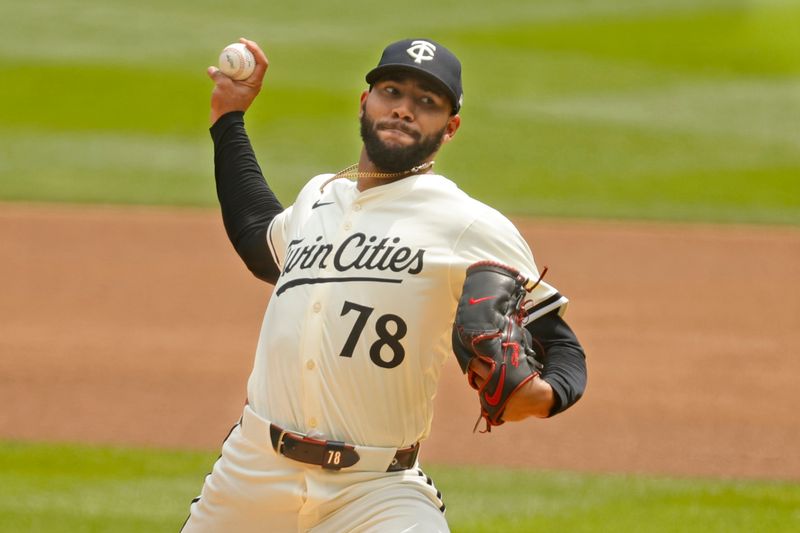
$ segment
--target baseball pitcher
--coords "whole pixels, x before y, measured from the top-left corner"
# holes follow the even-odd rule
[[[223,444],[222,453],[190,508],[184,532],[431,532],[448,531],[443,496],[421,467],[419,457],[431,428],[433,400],[445,360],[454,356],[479,398],[474,407],[482,431],[532,416],[543,418],[562,412],[580,399],[586,384],[585,356],[580,344],[562,317],[568,300],[542,278],[528,245],[506,216],[463,193],[454,182],[434,171],[434,158],[442,146],[454,139],[461,126],[462,87],[461,64],[451,51],[430,39],[407,39],[387,45],[376,67],[368,72],[358,108],[363,144],[357,163],[340,171],[310,178],[290,207],[283,207],[267,185],[245,130],[244,115],[260,91],[269,60],[255,42],[242,39],[257,61],[251,77],[235,82],[211,66],[208,73],[214,83],[210,116],[217,190],[226,231],[237,253],[256,277],[274,285],[261,330],[242,417]]]

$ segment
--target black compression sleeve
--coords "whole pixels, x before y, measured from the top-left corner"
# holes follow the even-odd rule
[[[558,314],[557,309],[541,317],[526,326],[532,335],[543,345],[545,353],[543,360],[544,368],[542,372],[542,378],[552,386],[555,398],[555,403],[549,415],[552,416],[567,409],[581,398],[586,386],[587,378],[587,372],[584,351],[577,338],[569,326]]]
[[[283,207],[271,190],[265,180],[244,127],[244,112],[231,112],[220,117],[210,129],[214,145],[214,158],[217,195],[220,203],[224,225],[228,236],[235,249],[248,268],[257,278],[274,284],[281,272],[267,246],[266,235],[269,224],[274,217],[283,211]]]

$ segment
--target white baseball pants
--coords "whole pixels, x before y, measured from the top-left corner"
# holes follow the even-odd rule
[[[222,454],[207,477],[200,496],[191,503],[190,515],[182,529],[183,533],[220,533],[291,532],[338,533],[445,532],[449,531],[444,515],[444,507],[441,496],[430,479],[418,467],[398,472],[330,471],[317,466],[300,463],[277,454],[272,447],[268,431],[269,423],[246,406],[242,421],[236,425],[222,447]]]

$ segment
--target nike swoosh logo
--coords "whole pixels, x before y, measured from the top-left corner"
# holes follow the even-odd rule
[[[504,385],[506,370],[506,366],[503,364],[496,388],[494,393],[490,396],[486,393],[483,394],[487,403],[492,406],[496,406],[499,402],[501,398]]]
[[[488,297],[476,298],[478,299],[472,298],[469,299],[469,305],[474,305],[481,302],[495,298],[495,296],[486,296]]]
[[[315,209],[321,206],[333,204],[335,202],[321,202],[318,200],[317,199],[312,205],[311,209]]]

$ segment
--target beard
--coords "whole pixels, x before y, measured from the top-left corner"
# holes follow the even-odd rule
[[[405,129],[402,123],[393,123],[392,127],[400,129],[413,137],[417,141],[409,146],[388,146],[379,138],[377,125],[363,113],[360,120],[360,130],[365,149],[369,158],[376,167],[383,171],[392,173],[406,171],[422,163],[440,149],[446,129],[446,125],[440,131],[424,137],[417,131]]]

